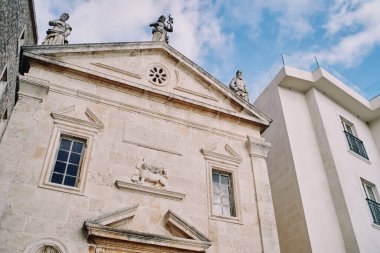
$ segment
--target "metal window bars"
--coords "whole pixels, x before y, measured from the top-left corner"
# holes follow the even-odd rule
[[[368,198],[366,198],[367,201],[372,214],[373,219],[375,224],[380,225],[380,203],[376,203],[378,202],[372,200]]]
[[[366,150],[362,141],[358,138],[352,134],[346,131],[344,131],[345,134],[351,151],[352,151],[366,159],[369,160]]]

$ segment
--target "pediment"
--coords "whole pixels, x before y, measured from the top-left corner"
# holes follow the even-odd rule
[[[120,43],[73,45],[67,45],[63,47],[54,47],[42,46],[25,48],[24,53],[25,58],[34,58],[40,61],[46,61],[58,67],[68,68],[84,74],[120,83],[132,87],[167,96],[169,100],[174,98],[186,102],[191,102],[211,110],[218,111],[248,119],[265,126],[269,125],[270,119],[251,105],[238,97],[227,87],[177,51],[165,43],[155,42],[141,42],[139,43]]]
[[[104,126],[103,122],[88,108],[76,108],[78,107],[74,105],[72,106],[66,106],[52,112],[51,115],[55,122],[64,122],[70,124],[84,127],[99,131],[103,130]]]
[[[107,248],[107,241],[112,241],[116,242],[123,247],[123,242],[127,248],[129,244],[141,244],[142,252],[148,252],[149,247],[154,246],[177,249],[187,250],[190,252],[204,252],[207,248],[211,246],[211,241],[198,230],[169,209],[162,217],[160,224],[151,224],[151,226],[160,225],[168,233],[152,233],[149,231],[139,231],[128,224],[133,219],[138,211],[138,205],[132,206],[99,216],[85,221],[83,227],[86,232],[89,239],[97,243],[101,247]],[[148,251],[143,251],[145,246]],[[103,242],[105,246],[101,246]]]
[[[227,163],[236,166],[241,163],[243,159],[242,158],[231,146],[227,144],[223,145],[217,144],[219,143],[215,143],[213,144],[201,149],[201,151],[205,157],[206,160],[213,161],[221,163]]]

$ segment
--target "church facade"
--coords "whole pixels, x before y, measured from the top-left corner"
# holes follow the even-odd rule
[[[48,253],[87,252],[99,253],[132,252],[280,252],[267,168],[265,160],[270,146],[260,135],[270,125],[270,119],[203,70],[164,42],[140,42],[136,43],[119,43],[24,47],[21,65],[19,99],[0,144],[1,189],[0,200],[1,223],[0,234],[0,252]]]

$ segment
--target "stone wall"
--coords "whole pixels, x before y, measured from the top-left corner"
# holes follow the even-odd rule
[[[1,0],[0,9],[0,32],[1,36],[0,45],[0,75],[3,74],[6,68],[6,78],[2,75],[6,81],[4,82],[0,82],[0,122],[4,117],[9,118],[16,102],[17,78],[19,67],[19,57],[20,47],[23,45],[35,45],[37,42],[37,33],[35,19],[34,5],[33,0]],[[2,131],[3,127],[0,127],[0,137],[1,139]]]
[[[0,235],[0,252],[32,252],[47,240],[53,240],[47,245],[56,246],[63,252],[100,252],[109,253],[124,252],[132,244],[136,245],[136,252],[205,252],[211,253],[279,252],[278,241],[265,158],[269,144],[260,138],[260,130],[264,126],[240,109],[232,111],[238,105],[225,97],[229,93],[217,93],[215,83],[210,82],[209,92],[195,100],[194,94],[201,94],[201,81],[207,79],[196,71],[190,72],[186,61],[176,62],[175,51],[163,44],[139,43],[133,46],[118,44],[116,50],[113,44],[104,45],[96,52],[76,55],[77,59],[67,52],[71,46],[44,47],[25,47],[23,60],[30,65],[29,71],[20,77],[19,99],[0,146],[0,212],[1,216]],[[54,165],[60,135],[85,140],[86,145],[77,186],[69,187],[52,183],[50,179]],[[228,175],[233,213],[220,214],[213,210],[213,172]],[[147,180],[139,183],[133,182],[143,162],[165,168],[168,183],[162,188],[157,188]],[[148,81],[144,71],[153,62],[165,67],[167,76],[173,76],[163,88]],[[31,58],[42,50],[57,50],[65,66],[86,66],[78,72],[58,65],[53,61],[42,63]],[[101,73],[89,70],[88,65],[97,66],[99,62],[116,65],[124,71],[110,72],[109,67]],[[100,225],[94,221],[104,220],[104,215],[118,225],[113,227],[106,222],[99,234],[90,234],[91,229],[96,233]],[[178,87],[186,87],[187,97],[177,95]],[[75,51],[84,50],[92,45],[73,45]],[[121,224],[120,214],[133,209]],[[207,237],[206,241],[198,234],[194,240],[194,228]],[[167,218],[171,211],[182,219]],[[147,50],[149,45],[162,48],[158,50]],[[125,74],[117,80],[113,72]],[[85,59],[92,64],[84,65]]]

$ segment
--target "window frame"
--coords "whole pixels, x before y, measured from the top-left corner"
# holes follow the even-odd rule
[[[242,224],[242,220],[240,204],[240,197],[238,185],[237,167],[232,166],[225,164],[220,163],[213,161],[208,161],[207,172],[208,197],[209,215],[209,219],[230,222],[235,223]],[[215,214],[213,207],[214,198],[213,195],[213,188],[212,175],[214,171],[224,174],[229,174],[232,182],[232,194],[231,198],[233,202],[232,204],[234,208],[235,216]]]
[[[87,141],[83,139],[77,138],[71,136],[61,135],[59,139],[59,141],[56,152],[55,158],[49,179],[49,182],[56,184],[61,185],[72,187],[76,187],[79,185],[80,181],[80,174],[82,166],[84,155],[86,151],[87,145]],[[66,184],[64,184],[64,182],[67,176],[71,177],[75,176],[69,175],[68,176],[67,170],[67,166],[68,168],[69,164],[73,164],[68,161],[64,162],[58,160],[58,156],[60,151],[62,150],[61,147],[62,140],[68,140],[72,142],[82,143],[83,145],[80,155],[80,159],[77,165],[78,168],[75,177],[75,182],[75,186],[70,186]],[[56,172],[55,167],[57,163],[58,162],[65,163],[65,169],[64,173]],[[63,175],[62,183],[61,184],[54,182],[52,182],[53,176],[54,173]],[[76,154],[80,154],[72,151],[72,143],[70,146],[70,150],[68,150],[69,155],[68,158],[70,158],[72,153]]]
[[[380,197],[378,193],[376,185],[362,178],[361,177],[362,190],[363,190],[366,202],[367,209],[371,218],[372,225],[377,228],[379,228],[380,226],[380,214],[379,216],[380,210],[380,202],[379,204]],[[372,194],[368,193],[368,188],[372,189],[371,190]],[[376,210],[375,214],[373,213],[374,209]]]
[[[218,144],[216,143],[211,145],[200,150],[203,153],[206,164],[206,172],[207,194],[209,214],[209,219],[214,220],[235,223],[239,224],[243,224],[239,187],[238,174],[238,170],[239,166],[243,160],[241,156],[230,146],[227,144],[224,145],[225,152],[216,151]],[[218,215],[213,212],[213,188],[212,175],[213,171],[218,171],[227,174],[231,175],[230,177],[232,181],[233,204],[235,208],[235,216],[226,216]]]
[[[211,182],[212,186],[212,209],[211,211],[213,215],[217,216],[228,217],[232,217],[230,218],[236,217],[236,213],[234,187],[234,182],[233,178],[232,173],[221,170],[217,168],[212,168]],[[228,195],[229,199],[230,213],[229,215],[224,215],[223,212],[223,204],[222,207],[222,214],[216,214],[215,210],[214,209],[215,202],[214,195],[215,195],[214,190],[214,174],[218,174],[219,175],[219,179],[223,176],[228,177],[229,184],[228,185],[229,189],[229,193]]]
[[[90,132],[68,126],[61,125],[55,124],[53,132],[50,141],[47,153],[40,178],[39,187],[54,190],[81,195],[84,195],[85,186],[86,186],[89,162],[89,158],[92,150],[93,142],[94,132]],[[79,169],[78,178],[77,177],[78,183],[76,187],[68,186],[63,184],[59,184],[51,182],[50,179],[53,172],[56,159],[58,152],[61,137],[66,137],[83,140],[85,143],[85,148],[82,155],[81,160],[81,165]]]
[[[348,150],[348,153],[358,158],[367,163],[370,163],[369,156],[365,147],[364,143],[358,136],[355,126],[355,124],[351,122],[342,116],[340,115],[339,117],[340,119],[345,137]]]
[[[361,181],[366,198],[368,198],[375,202],[379,203],[379,197],[376,186],[375,184],[369,182],[369,181],[362,179]],[[372,199],[368,191],[367,187],[371,189],[372,193],[374,199]]]

